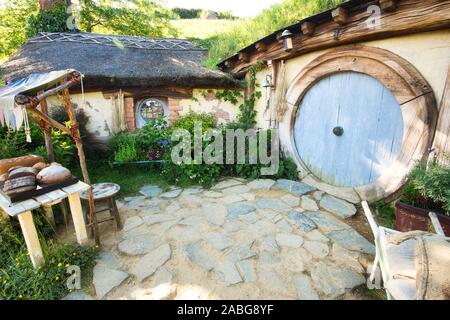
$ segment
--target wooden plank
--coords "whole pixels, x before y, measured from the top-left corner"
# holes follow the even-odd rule
[[[248,62],[239,62],[233,65],[233,68],[226,70],[234,74],[238,74],[249,67],[261,60],[265,61],[269,60],[290,59],[311,52],[347,44],[359,42],[376,40],[404,35],[450,28],[450,0],[431,0],[427,1],[405,0],[398,3],[397,10],[383,13],[380,18],[380,28],[369,28],[365,22],[370,18],[371,13],[366,11],[369,4],[361,6],[361,11],[354,12],[350,15],[346,24],[340,27],[339,41],[335,41],[336,23],[332,20],[316,25],[314,36],[310,37],[294,37],[294,49],[289,52],[284,51],[282,43],[275,41],[267,44],[267,50],[264,52],[252,52]],[[375,0],[372,4],[378,4]]]
[[[75,229],[77,240],[80,245],[87,245],[88,239],[85,220],[84,221],[84,216],[81,204],[81,201],[78,193],[68,194],[68,198],[72,217]]]
[[[34,223],[31,211],[28,211],[18,215],[18,217],[22,231],[30,256],[33,266],[36,268],[40,266],[44,263],[44,258],[42,250]]]
[[[0,194],[0,208],[10,216],[14,217],[24,212],[30,211],[38,208],[41,206],[40,203],[32,199],[12,204],[7,200]]]
[[[67,196],[66,192],[65,192],[61,190],[56,190],[40,196],[33,198],[38,202],[42,204],[40,205],[46,206],[54,203],[59,202],[63,199],[65,199]]]
[[[56,230],[56,223],[52,207],[50,206],[45,206],[47,207],[43,207],[44,213],[47,220],[54,230]]]
[[[79,183],[66,187],[61,189],[67,194],[70,195],[70,194],[79,193],[85,191],[87,191],[90,187],[89,185],[81,181],[77,182]]]
[[[51,132],[51,128],[47,128],[50,130],[44,130],[44,136],[46,149],[47,153],[48,161],[51,163],[55,161],[54,150],[52,142]],[[48,115],[48,111],[47,102],[44,98],[40,103],[41,112],[46,115]]]
[[[439,116],[433,146],[434,151],[436,155],[436,160],[439,164],[450,166],[450,65],[447,74],[447,78],[439,110]]]
[[[437,234],[441,236],[445,237],[445,234],[443,229],[440,223],[436,214],[437,213],[431,212],[430,211],[429,216],[430,218],[433,226]]]

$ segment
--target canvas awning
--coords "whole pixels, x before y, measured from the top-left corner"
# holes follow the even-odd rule
[[[18,105],[16,102],[16,96],[20,95],[33,96],[37,95],[38,92],[46,90],[59,84],[63,80],[72,76],[76,71],[72,69],[68,69],[66,70],[54,71],[47,73],[37,73],[16,81],[0,88],[0,125],[9,127],[14,130],[18,130],[22,126],[24,119],[23,110],[24,106]]]

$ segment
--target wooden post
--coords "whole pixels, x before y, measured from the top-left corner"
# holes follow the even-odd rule
[[[64,106],[69,116],[71,127],[71,134],[74,141],[75,141],[78,152],[79,159],[84,181],[91,186],[89,175],[87,169],[85,156],[83,146],[81,140],[80,133],[78,128],[78,124],[73,107],[70,101],[69,91],[66,87],[62,92]],[[90,225],[93,228],[95,241],[97,245],[100,245],[100,241],[97,221],[94,201],[92,187],[87,191],[88,198]]]
[[[55,161],[54,152],[52,141],[51,132],[51,127],[50,130],[46,130],[44,130],[44,132],[45,144],[47,153],[48,161],[51,163]],[[48,109],[46,100],[45,99],[40,102],[41,112],[46,115],[48,115]],[[46,129],[49,127],[46,124]]]
[[[450,165],[450,66],[447,72],[447,78],[446,83],[442,97],[439,110],[439,115],[438,122],[434,139],[433,148],[436,155],[436,160],[439,164],[444,165]]]
[[[73,194],[69,194],[68,197],[69,202],[73,221],[77,238],[78,243],[81,245],[85,245],[88,241],[87,231],[81,204],[80,198],[78,192]]]
[[[36,268],[44,263],[44,258],[42,250],[34,223],[31,211],[27,211],[19,215],[18,216],[19,221],[22,231],[30,256],[33,266]]]
[[[48,207],[43,207],[45,216],[46,216],[47,220],[50,224],[54,230],[55,232],[56,230],[56,224],[52,207],[50,206]]]

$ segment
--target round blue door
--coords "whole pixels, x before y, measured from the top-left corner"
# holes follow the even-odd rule
[[[299,106],[294,127],[294,138],[298,154],[305,165],[312,173],[326,183],[340,187],[354,187],[366,185],[375,182],[386,169],[392,165],[400,151],[403,139],[403,120],[400,107],[394,95],[381,82],[370,76],[355,72],[341,72],[323,78],[310,88],[304,96]]]

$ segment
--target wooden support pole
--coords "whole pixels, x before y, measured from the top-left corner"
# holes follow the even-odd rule
[[[78,128],[78,124],[73,107],[70,101],[69,91],[67,87],[62,91],[64,106],[69,116],[71,127],[73,128],[71,135],[77,147],[80,165],[85,183],[91,185],[86,163],[83,145],[81,140],[80,133]],[[94,234],[95,241],[97,245],[100,245],[100,241],[97,221],[94,201],[92,187],[87,190],[88,197],[90,225],[92,226]]]
[[[54,127],[59,130],[66,132],[68,134],[70,134],[70,130],[66,127],[54,120],[49,117],[38,110],[34,108],[28,107],[27,110],[29,111],[35,116],[44,121],[49,125]]]
[[[72,79],[52,89],[43,92],[32,99],[32,103],[30,105],[30,97],[25,95],[17,95],[15,98],[15,102],[20,105],[22,105],[28,107],[36,107],[39,103],[47,98],[56,94],[62,91],[71,87],[71,86],[79,84],[81,78],[81,74],[75,74]]]
[[[68,199],[71,211],[73,221],[75,229],[77,240],[80,245],[86,245],[88,241],[86,226],[84,219],[84,216],[79,195],[78,193],[68,194]]]
[[[436,160],[439,164],[450,166],[450,65],[447,72],[447,77],[445,86],[440,105],[438,121],[433,144],[433,149],[436,156]]]
[[[22,213],[18,217],[19,221],[22,231],[28,250],[33,266],[36,268],[40,266],[44,263],[44,258],[41,246],[39,240],[35,225],[34,224],[32,215],[31,211]]]
[[[53,210],[51,206],[47,207],[44,207],[44,213],[46,217],[47,220],[54,230],[55,232],[56,230],[56,224],[54,215]]]
[[[49,129],[51,130],[44,130],[44,132],[45,144],[47,153],[48,161],[51,163],[55,161],[53,145],[52,143],[51,128]],[[41,100],[40,103],[41,112],[46,115],[48,115],[48,111],[47,102],[46,100]]]

